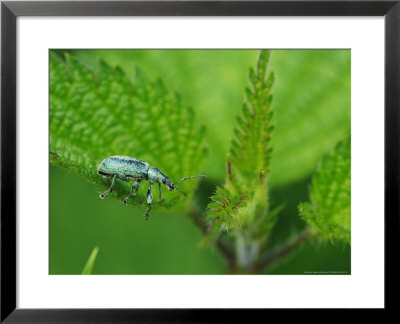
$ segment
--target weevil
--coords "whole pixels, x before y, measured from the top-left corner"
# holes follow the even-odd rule
[[[157,168],[149,165],[149,163],[140,160],[133,157],[125,156],[111,156],[104,159],[98,166],[98,174],[107,177],[112,177],[111,185],[109,189],[100,195],[100,199],[104,199],[113,189],[116,179],[128,182],[132,181],[136,181],[132,186],[129,195],[121,202],[126,205],[129,198],[135,196],[142,181],[147,180],[149,184],[147,195],[147,201],[148,207],[144,215],[147,221],[150,209],[152,208],[152,200],[153,198],[151,190],[152,186],[157,182],[159,186],[159,201],[162,202],[161,184],[165,185],[169,191],[173,191],[175,189],[179,190],[187,198],[187,194],[175,185],[185,180],[200,177],[207,177],[204,175],[185,177],[174,183],[164,174]]]

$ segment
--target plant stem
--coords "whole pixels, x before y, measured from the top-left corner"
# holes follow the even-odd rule
[[[250,270],[250,273],[259,273],[268,268],[272,264],[295,250],[312,239],[314,235],[310,228],[307,228],[296,236],[287,240],[288,241],[272,250],[257,262],[254,268]],[[225,258],[227,260],[230,271],[234,274],[237,270],[236,259],[235,254],[231,247],[224,242],[221,237],[218,237],[216,241],[216,246],[221,253]],[[203,233],[206,233],[208,229],[208,225],[203,216],[195,206],[191,205],[188,210],[188,214],[194,223],[201,229]]]
[[[306,228],[305,230],[296,236],[290,239],[282,245],[272,250],[262,259],[261,259],[256,267],[255,271],[259,273],[263,270],[267,269],[271,264],[285,256],[301,246],[302,245],[311,240],[314,236],[310,228]]]
[[[255,241],[250,239],[242,232],[238,232],[236,236],[236,259],[238,268],[242,271],[246,272],[254,268],[254,264],[256,263],[259,253],[259,243]]]
[[[235,267],[235,255],[231,248],[224,242],[223,242],[221,237],[218,237],[216,241],[216,245],[217,247],[221,253],[226,259],[231,270]],[[191,205],[188,210],[188,214],[194,223],[201,229],[203,233],[206,233],[208,229],[208,225],[205,220],[205,219],[199,211],[195,206]]]

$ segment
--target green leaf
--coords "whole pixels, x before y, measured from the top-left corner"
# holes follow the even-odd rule
[[[351,138],[349,135],[346,139],[338,143],[333,152],[323,158],[312,178],[312,184],[310,190],[310,202],[299,204],[299,210],[300,215],[321,237],[339,239],[349,243],[351,238],[351,145]]]
[[[256,70],[250,69],[249,77],[250,87],[245,89],[245,100],[242,110],[242,116],[238,117],[238,124],[234,131],[235,136],[232,141],[231,150],[232,178],[237,182],[237,186],[243,188],[249,188],[255,184],[258,180],[261,172],[268,174],[272,151],[270,141],[272,130],[273,130],[271,105],[272,99],[271,88],[274,81],[274,76],[271,72],[267,78],[267,68],[270,52],[268,51],[261,51]]]
[[[253,238],[257,239],[257,241],[261,243],[265,243],[268,239],[271,232],[277,221],[279,213],[284,209],[285,205],[282,204],[269,211],[257,219],[255,221],[251,226],[250,230]]]
[[[232,225],[233,223],[237,223],[236,225],[240,226],[240,220],[236,216],[241,208],[246,206],[248,197],[245,193],[235,196],[228,191],[220,187],[218,187],[215,195],[211,197],[211,201],[208,205],[208,212],[207,216],[212,219],[216,216],[229,225]]]
[[[271,141],[271,134],[273,130],[271,105],[272,99],[271,88],[274,81],[274,74],[267,74],[267,69],[270,52],[262,50],[260,53],[256,69],[250,69],[249,76],[250,87],[245,89],[245,99],[242,110],[242,115],[237,117],[237,125],[234,131],[234,138],[231,143],[231,148],[227,163],[227,176],[224,188],[218,187],[216,194],[212,197],[208,207],[207,217],[213,220],[212,229],[205,240],[207,241],[216,236],[223,225],[228,229],[232,229],[240,231],[248,227],[254,220],[261,219],[262,229],[271,228],[275,222],[275,216],[268,217],[267,179],[272,152]]]
[[[209,232],[199,245],[204,246],[210,243],[218,234],[221,228],[225,227],[226,229],[233,228],[237,229],[242,227],[241,223],[244,219],[243,212],[247,205],[248,197],[247,193],[242,193],[239,195],[234,195],[224,188],[217,187],[216,193],[211,197],[211,201],[208,205],[207,210],[207,218],[211,220],[211,224]]]
[[[95,247],[92,252],[82,272],[83,275],[88,275],[92,274],[92,272],[94,265],[99,249],[98,247]]]
[[[209,245],[217,236],[221,228],[223,221],[221,218],[217,217],[215,218],[214,218],[210,227],[210,229],[206,236],[204,237],[202,241],[200,241],[198,245],[199,247],[203,247]]]
[[[133,84],[119,67],[113,68],[104,62],[100,62],[97,74],[71,55],[65,54],[65,59],[51,50],[50,60],[50,163],[62,167],[83,177],[100,188],[99,193],[109,187],[111,182],[109,178],[103,178],[97,174],[97,167],[104,158],[114,155],[127,155],[143,160],[163,171],[173,182],[185,177],[199,174],[204,161],[204,130],[196,125],[192,109],[183,104],[178,94],[169,92],[160,80],[151,81],[138,69]],[[130,184],[117,181],[114,191],[109,196],[123,200],[129,192]],[[128,204],[141,204],[146,202],[144,194],[147,189],[142,184],[137,197],[129,200]],[[171,205],[182,195],[178,192],[164,194],[165,205]],[[197,181],[184,181],[181,190],[192,192]]]
[[[311,175],[318,161],[332,149],[350,127],[351,117],[351,50],[274,50],[270,64],[278,77],[274,85],[274,105],[276,129],[273,138],[274,153],[271,162],[271,171],[269,182],[271,187],[283,186]]]

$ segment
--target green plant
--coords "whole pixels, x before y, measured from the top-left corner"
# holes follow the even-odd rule
[[[204,128],[196,127],[192,110],[183,104],[178,94],[168,92],[161,81],[150,82],[142,72],[137,69],[135,84],[132,84],[123,71],[118,68],[113,69],[104,62],[100,62],[100,70],[98,76],[68,53],[61,57],[55,52],[50,52],[50,163],[64,168],[83,177],[103,190],[109,187],[111,181],[97,175],[97,166],[104,158],[114,155],[124,155],[137,157],[150,163],[154,166],[159,166],[172,180],[178,180],[184,176],[198,174],[204,161]],[[131,187],[126,183],[117,182],[111,197],[123,200]],[[180,193],[164,195],[163,206],[172,206],[180,197]],[[145,196],[140,194],[134,199],[129,200],[129,204],[146,204]],[[190,192],[194,189],[195,182],[184,182],[181,187]]]
[[[311,227],[316,234],[325,238],[338,239],[350,244],[351,224],[350,220],[351,206],[351,137],[349,136],[338,143],[333,152],[322,159],[312,179],[312,184],[310,190],[310,202],[299,204],[299,212],[301,216]]]
[[[219,229],[223,226],[234,234],[236,238],[236,259],[240,267],[246,269],[252,267],[259,254],[259,245],[266,241],[269,233],[275,221],[276,214],[268,212],[268,194],[267,181],[272,151],[271,142],[271,135],[274,128],[272,124],[273,113],[271,109],[272,97],[271,91],[274,79],[273,73],[267,74],[267,68],[270,52],[262,51],[255,71],[251,68],[249,76],[251,88],[246,88],[246,96],[242,111],[242,115],[237,118],[238,125],[235,129],[235,137],[232,141],[231,148],[227,163],[227,176],[224,188],[218,188],[216,192],[208,206],[208,218],[213,220],[213,229],[207,238],[207,242],[217,234]]]
[[[95,247],[91,253],[88,259],[82,272],[83,275],[88,275],[92,274],[93,269],[95,262],[99,249],[98,247]]]
[[[273,73],[267,74],[268,61],[270,53],[263,50],[260,55],[256,71],[251,69],[249,74],[250,88],[246,88],[244,102],[241,116],[237,118],[238,124],[235,130],[235,137],[232,143],[230,153],[232,159],[228,156],[226,181],[224,188],[217,188],[216,194],[212,197],[208,207],[208,216],[212,221],[212,228],[202,244],[207,243],[223,229],[235,237],[235,271],[244,271],[257,272],[266,265],[265,260],[271,259],[271,255],[262,255],[281,208],[281,206],[274,210],[269,210],[268,181],[272,151],[271,138],[274,128],[273,124],[272,97],[271,93],[274,79]],[[299,209],[301,217],[311,225],[312,231],[308,228],[299,235],[300,239],[293,246],[293,239],[288,243],[292,248],[314,237],[325,237],[342,239],[350,243],[350,136],[346,141],[338,144],[335,151],[329,156],[323,159],[319,168],[313,177],[310,193],[312,203],[300,204]]]
[[[200,247],[215,245],[227,261],[232,273],[260,273],[278,260],[283,260],[289,253],[310,241],[318,239],[340,240],[350,245],[350,136],[336,146],[335,150],[323,158],[313,176],[310,191],[310,202],[299,204],[299,213],[306,225],[303,231],[276,245],[271,245],[271,237],[277,222],[283,215],[285,204],[271,204],[271,183],[282,185],[302,174],[288,163],[274,163],[274,147],[278,147],[279,161],[290,152],[300,155],[309,143],[301,144],[296,147],[281,140],[289,135],[278,132],[282,123],[275,122],[272,94],[274,87],[274,76],[268,68],[271,51],[261,51],[256,68],[249,71],[249,86],[246,90],[241,115],[237,118],[232,142],[226,158],[226,174],[224,184],[217,184],[206,209],[197,199],[196,182],[186,183],[183,189],[189,193],[191,198],[182,207],[183,197],[177,193],[167,193],[163,196],[166,201],[161,205],[169,209],[178,204],[205,234]],[[169,92],[160,80],[152,81],[137,69],[132,81],[121,68],[113,68],[102,60],[96,73],[71,54],[51,51],[50,59],[50,163],[64,168],[83,177],[97,186],[99,193],[109,187],[110,181],[97,175],[97,164],[109,155],[127,155],[137,157],[159,167],[174,180],[190,175],[202,174],[205,163],[204,127],[198,126],[192,109],[184,104],[178,94]],[[118,183],[111,196],[121,201],[129,191],[129,184]],[[306,156],[300,168],[303,175],[312,165],[316,155],[314,151]],[[146,204],[145,194],[139,192],[138,197],[130,200],[130,205]],[[322,130],[314,126],[307,131],[310,136]],[[318,98],[312,102],[313,111],[318,114]],[[285,170],[280,179],[275,170]],[[338,132],[332,122],[329,127]],[[325,143],[323,148],[329,147],[329,143]]]

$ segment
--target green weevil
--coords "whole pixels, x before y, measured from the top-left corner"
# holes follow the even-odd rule
[[[159,183],[159,201],[162,202],[161,185],[162,182],[167,187],[169,191],[173,191],[175,189],[179,190],[186,198],[187,194],[175,185],[187,179],[202,177],[207,177],[204,175],[192,176],[183,178],[176,183],[172,183],[168,177],[155,167],[151,167],[147,162],[139,160],[133,157],[125,156],[111,156],[103,160],[98,167],[98,174],[107,177],[112,177],[112,182],[110,188],[99,196],[103,200],[113,189],[113,187],[117,178],[126,182],[133,181],[137,181],[132,186],[129,194],[122,202],[126,205],[129,198],[135,196],[138,189],[143,179],[144,180],[148,180],[149,186],[147,193],[147,201],[148,207],[144,215],[147,221],[149,212],[152,208],[151,204],[153,198],[151,190],[153,183]]]

